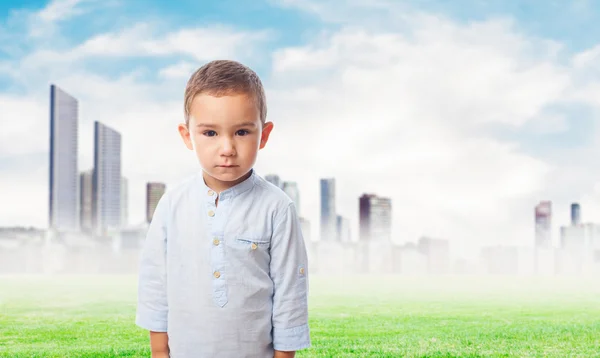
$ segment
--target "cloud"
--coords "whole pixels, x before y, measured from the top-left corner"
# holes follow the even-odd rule
[[[432,235],[450,239],[455,244],[465,243],[478,244],[500,243],[531,244],[533,240],[532,208],[538,200],[551,198],[554,192],[561,199],[571,184],[547,180],[561,172],[550,157],[535,157],[522,151],[520,142],[509,142],[495,136],[490,128],[527,128],[540,136],[567,131],[568,125],[560,114],[552,112],[555,105],[570,105],[570,93],[576,85],[574,70],[557,59],[560,45],[552,41],[528,38],[516,31],[510,21],[496,19],[461,25],[443,18],[423,14],[411,23],[411,31],[384,31],[342,27],[339,31],[304,46],[281,49],[274,54],[273,75],[277,80],[277,87],[271,90],[271,117],[280,122],[273,135],[273,150],[263,157],[262,166],[268,171],[281,172],[284,177],[299,179],[305,206],[301,209],[318,224],[318,186],[314,177],[335,176],[338,181],[338,212],[351,218],[357,233],[358,196],[367,191],[393,198],[394,236],[400,241],[414,241],[421,235]],[[281,150],[284,143],[296,150]],[[295,163],[296,168],[286,167],[285,162]],[[297,168],[311,168],[307,172]]]
[[[580,54],[566,54],[560,43],[526,36],[507,18],[461,24],[440,16],[409,11],[392,23],[381,20],[400,7],[379,1],[374,9],[365,2],[356,1],[334,14],[331,2],[309,2],[313,12],[333,17],[339,27],[325,24],[322,33],[302,44],[278,49],[273,53],[271,71],[263,77],[269,102],[269,117],[276,125],[269,143],[260,155],[256,168],[261,175],[277,173],[285,180],[297,181],[301,192],[301,214],[311,220],[313,239],[319,233],[319,177],[336,177],[338,212],[351,219],[355,238],[358,232],[358,197],[366,191],[393,198],[394,236],[397,241],[416,241],[421,234],[451,239],[454,247],[502,242],[527,245],[533,243],[533,206],[541,199],[557,199],[560,206],[574,198],[584,198],[587,187],[591,191],[599,174],[580,159],[567,165],[553,157],[525,152],[523,142],[498,136],[496,129],[509,129],[539,137],[564,135],[571,129],[570,105],[597,106],[598,78],[584,76],[596,64],[594,48]],[[185,174],[198,170],[194,157],[181,145],[175,126],[182,118],[182,93],[188,76],[199,63],[215,57],[228,57],[256,63],[273,30],[240,31],[226,25],[175,28],[164,33],[142,19],[137,25],[92,36],[64,51],[37,49],[12,63],[16,83],[27,83],[25,95],[3,95],[2,104],[14,109],[1,118],[8,123],[19,123],[10,134],[0,133],[1,148],[22,155],[43,155],[47,147],[47,84],[56,83],[81,101],[80,170],[91,166],[93,120],[101,121],[123,133],[123,171],[129,179],[131,222],[143,220],[144,182],[158,180],[173,185]],[[46,177],[42,164],[2,171],[2,187],[15,188],[1,194],[22,202],[41,202],[34,211],[1,207],[0,219],[46,225]],[[162,60],[153,67],[132,67],[116,75],[94,69],[86,60],[123,61],[141,57]],[[567,150],[555,148],[563,159],[587,157],[590,147]],[[16,177],[37,174],[20,184]],[[24,117],[35,125],[18,122]]]

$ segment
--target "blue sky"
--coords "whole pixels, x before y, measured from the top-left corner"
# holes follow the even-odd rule
[[[584,219],[600,221],[600,171],[594,164],[599,148],[600,64],[600,4],[590,1],[366,1],[179,1],[176,5],[159,2],[135,1],[55,0],[0,4],[0,193],[11,205],[0,205],[0,225],[47,225],[48,86],[53,82],[80,100],[80,170],[91,167],[92,124],[96,119],[119,130],[124,138],[123,171],[130,180],[130,215],[133,224],[143,220],[143,183],[155,179],[174,185],[178,179],[199,168],[184,149],[174,129],[181,119],[183,86],[194,69],[213,58],[232,58],[246,63],[259,73],[267,89],[270,119],[276,124],[273,137],[256,164],[260,174],[277,173],[300,184],[302,212],[318,229],[318,178],[334,175],[338,181],[338,212],[351,220],[357,233],[358,196],[367,191],[392,198],[394,205],[394,234],[397,241],[414,241],[422,234],[448,238],[458,245],[475,242],[515,242],[529,245],[533,231],[532,209],[539,200],[550,199],[555,202],[555,229],[568,221],[568,204],[580,201]]]

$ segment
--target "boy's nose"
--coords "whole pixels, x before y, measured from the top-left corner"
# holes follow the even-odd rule
[[[233,144],[231,140],[225,139],[222,146],[221,150],[221,154],[226,156],[230,156],[235,154],[235,149]]]

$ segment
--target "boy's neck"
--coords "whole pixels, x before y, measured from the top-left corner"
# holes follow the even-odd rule
[[[202,174],[205,185],[214,191],[219,194],[224,191],[231,188],[248,179],[252,174],[252,168],[250,171],[238,179],[234,181],[228,182],[218,180],[203,171]]]

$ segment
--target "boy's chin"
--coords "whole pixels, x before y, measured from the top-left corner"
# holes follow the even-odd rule
[[[231,169],[226,172],[221,172],[218,170],[203,170],[214,179],[223,182],[232,182],[237,180],[246,175],[251,169],[246,170],[239,168],[234,168],[236,169]]]

